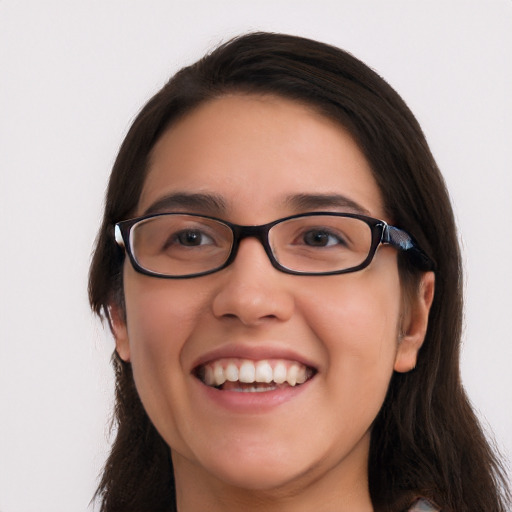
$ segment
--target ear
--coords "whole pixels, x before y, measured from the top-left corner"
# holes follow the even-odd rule
[[[410,298],[410,304],[406,304],[404,308],[405,312],[400,325],[400,335],[397,353],[395,359],[394,370],[398,372],[405,373],[415,368],[418,353],[424,341],[427,330],[429,313],[433,301],[435,285],[435,274],[432,272],[426,272],[422,277],[418,287],[414,293]]]
[[[110,304],[108,307],[108,318],[110,327],[115,339],[116,351],[122,360],[126,362],[130,362],[130,352],[128,332],[125,313],[121,306],[116,304]]]

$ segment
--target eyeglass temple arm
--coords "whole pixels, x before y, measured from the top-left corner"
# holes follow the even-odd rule
[[[396,248],[407,253],[415,266],[422,270],[435,270],[435,264],[431,258],[417,245],[409,234],[398,228],[385,224],[382,236],[381,243],[391,245]]]

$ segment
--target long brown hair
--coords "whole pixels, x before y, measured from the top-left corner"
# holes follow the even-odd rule
[[[90,271],[89,291],[91,307],[99,315],[106,315],[109,304],[123,305],[122,269],[124,254],[116,245],[113,234],[114,223],[130,217],[136,208],[145,178],[149,155],[158,138],[179,118],[210,99],[229,93],[268,93],[307,103],[349,130],[369,161],[389,214],[397,226],[409,232],[436,263],[436,292],[430,315],[428,332],[414,372],[393,375],[386,399],[372,429],[369,463],[369,485],[375,509],[381,511],[401,511],[418,495],[429,498],[448,512],[506,512],[507,486],[504,472],[487,441],[462,387],[459,371],[459,357],[462,319],[462,285],[461,264],[454,218],[445,185],[418,123],[399,95],[379,76],[356,58],[337,48],[307,39],[279,34],[253,33],[235,39],[221,46],[196,63],[179,71],[144,107],[136,118],[121,147],[110,177],[103,222],[99,233]],[[115,438],[98,491],[102,501],[102,512],[175,511],[172,461],[169,448],[155,430],[137,395],[130,365],[114,354],[113,361],[116,374]],[[405,287],[414,286],[419,274],[404,256],[399,255],[400,276]]]

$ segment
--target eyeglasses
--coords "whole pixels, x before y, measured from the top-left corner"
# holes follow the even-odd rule
[[[115,225],[115,238],[118,245],[125,249],[135,270],[146,275],[164,278],[191,278],[213,273],[225,268],[233,262],[242,239],[249,237],[258,238],[273,266],[282,272],[299,275],[326,275],[341,274],[361,270],[370,264],[379,244],[387,244],[407,253],[414,265],[423,270],[430,270],[434,268],[433,262],[415,243],[405,231],[389,225],[384,221],[356,214],[327,212],[315,212],[291,216],[258,226],[242,226],[212,217],[193,214],[177,213],[154,214],[120,222]]]

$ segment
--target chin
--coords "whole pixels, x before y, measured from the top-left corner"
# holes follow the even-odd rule
[[[283,453],[283,450],[268,450],[257,450],[258,454],[250,450],[234,450],[221,456],[217,453],[211,454],[208,460],[196,461],[203,469],[217,480],[226,485],[237,488],[252,491],[270,492],[279,489],[285,488],[302,479],[308,474],[314,465],[289,453]]]
[[[236,467],[219,467],[213,468],[213,474],[215,478],[230,486],[248,491],[261,492],[270,492],[285,488],[293,485],[293,483],[301,479],[302,474],[292,470],[288,467],[281,467],[278,465],[268,465],[257,467],[241,467],[241,464],[237,464]]]

